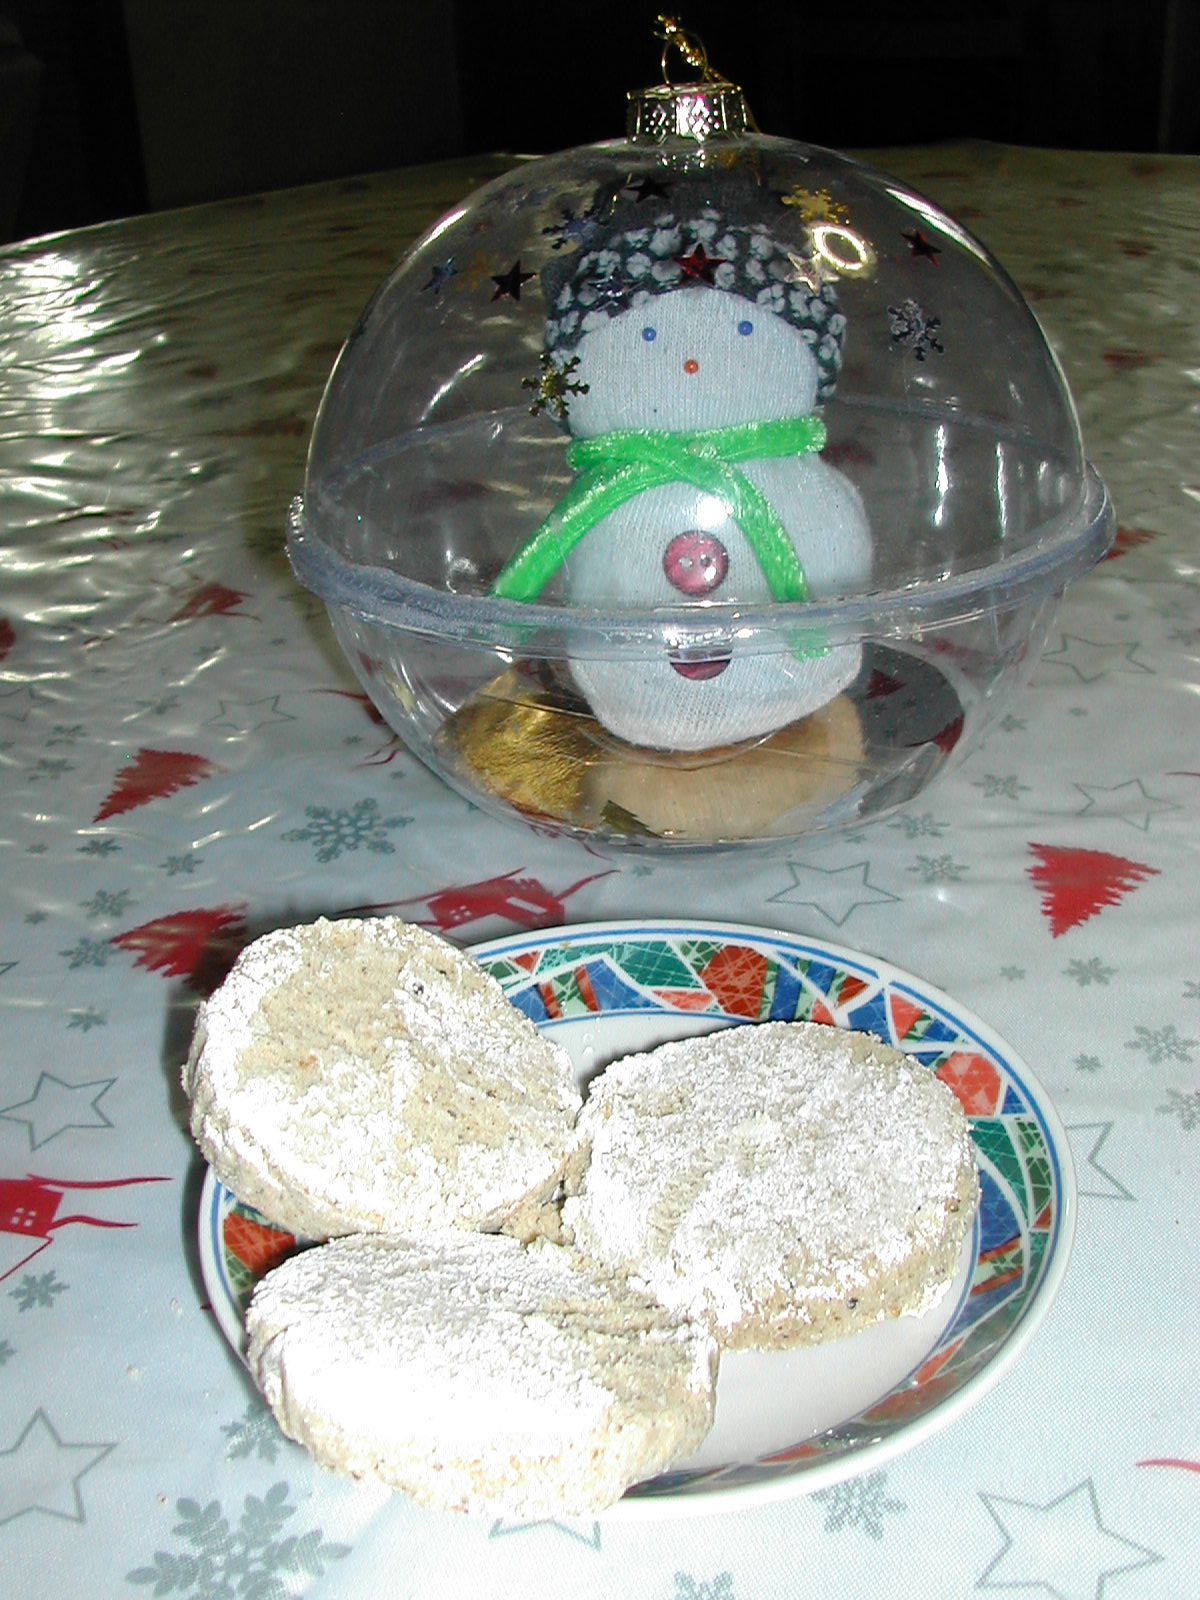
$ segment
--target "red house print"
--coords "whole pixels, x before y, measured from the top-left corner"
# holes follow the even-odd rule
[[[57,1214],[68,1191],[115,1189],[139,1184],[169,1181],[162,1177],[141,1177],[93,1182],[47,1179],[32,1174],[20,1179],[0,1179],[0,1282],[24,1266],[52,1243],[57,1230],[69,1225],[116,1229],[137,1226],[133,1222],[116,1221],[81,1213]]]

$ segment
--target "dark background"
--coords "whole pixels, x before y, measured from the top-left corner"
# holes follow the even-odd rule
[[[660,46],[651,34],[658,5],[620,0],[267,0],[0,0],[0,241],[156,209],[482,151],[542,152],[624,133],[624,91],[658,81]],[[1189,152],[1200,151],[1200,0],[856,0],[843,6],[791,0],[689,0],[681,17],[705,41],[714,67],[743,86],[760,126],[773,133],[838,147],[891,146],[966,137],[1075,148]]]

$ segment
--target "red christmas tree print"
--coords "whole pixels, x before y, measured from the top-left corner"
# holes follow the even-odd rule
[[[202,616],[234,614],[243,616],[250,615],[237,610],[240,603],[250,597],[244,592],[237,591],[219,583],[214,582],[200,585],[168,620],[172,622],[187,620]]]
[[[866,696],[869,700],[889,696],[902,688],[903,684],[901,680],[877,667],[872,670],[867,687]]]
[[[1140,369],[1157,362],[1162,357],[1157,353],[1134,347],[1114,347],[1104,351],[1102,358],[1111,369],[1118,372]]]
[[[133,758],[133,764],[119,774],[113,787],[94,818],[95,823],[120,814],[159,798],[164,798],[213,775],[220,769],[206,758],[192,753],[163,751],[140,747]]]
[[[1038,862],[1026,870],[1032,880],[1042,891],[1042,908],[1055,938],[1081,924],[1105,908],[1116,904],[1120,898],[1150,877],[1158,875],[1158,869],[1106,852],[1084,849],[1043,845],[1031,842],[1029,847]]]
[[[136,964],[148,970],[183,979],[197,992],[208,993],[222,981],[244,942],[246,905],[241,904],[174,913],[148,922],[114,937],[112,944],[136,954]]]
[[[0,617],[0,661],[3,661],[10,651],[15,643],[16,637],[16,632],[10,620],[4,617]]]
[[[942,750],[943,754],[949,755],[955,747],[962,733],[964,722],[962,713],[953,719],[934,735],[933,742]]]
[[[1113,544],[1104,559],[1109,560],[1117,559],[1130,550],[1151,541],[1156,535],[1152,530],[1120,526],[1118,530]]]

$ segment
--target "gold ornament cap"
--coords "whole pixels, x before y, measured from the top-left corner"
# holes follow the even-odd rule
[[[684,30],[673,17],[659,16],[656,36],[663,40],[662,63],[663,82],[656,86],[627,93],[627,136],[631,141],[659,144],[673,137],[700,143],[739,136],[757,129],[741,88],[711,70],[702,41]],[[674,50],[697,76],[682,84],[671,80],[669,58]]]

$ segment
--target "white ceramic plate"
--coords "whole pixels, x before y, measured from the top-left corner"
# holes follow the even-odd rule
[[[609,1515],[626,1517],[714,1511],[813,1490],[874,1467],[952,1420],[983,1394],[1015,1361],[1044,1317],[1066,1268],[1075,1218],[1075,1188],[1065,1133],[1043,1090],[1014,1051],[959,1003],[883,962],[811,938],[707,921],[611,922],[518,934],[479,945],[474,952],[519,1008],[565,1045],[583,1079],[618,1057],[681,1036],[754,1021],[805,1019],[871,1031],[950,1082],[971,1119],[984,1197],[950,1293],[925,1317],[905,1317],[823,1346],[783,1353],[735,1352],[721,1362],[715,1426],[699,1451],[670,1472],[633,1488]],[[201,1264],[213,1311],[232,1346],[242,1349],[244,1306],[256,1280],[296,1242],[234,1198],[208,1173],[199,1212]]]

